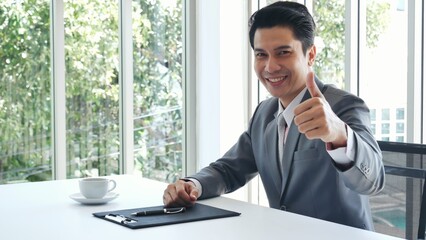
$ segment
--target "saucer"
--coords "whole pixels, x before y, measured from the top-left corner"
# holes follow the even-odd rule
[[[75,193],[70,195],[69,197],[74,200],[83,204],[91,205],[95,205],[104,204],[118,197],[119,195],[119,194],[112,192],[108,192],[103,198],[97,199],[90,199],[86,198],[80,193]]]

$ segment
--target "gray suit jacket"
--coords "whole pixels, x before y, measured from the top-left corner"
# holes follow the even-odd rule
[[[369,128],[370,124],[369,110],[363,101],[358,97],[329,85],[324,85],[316,78],[317,84],[336,115],[348,125],[354,131],[355,139],[355,157],[353,165],[343,169],[334,162],[326,151],[325,143],[320,140],[309,140],[292,124],[289,130],[284,150],[285,154],[283,162],[283,176],[279,173],[276,116],[278,108],[278,98],[270,98],[260,103],[252,117],[248,130],[243,133],[236,144],[221,158],[191,177],[197,179],[204,189],[199,199],[208,198],[231,192],[241,187],[258,174],[261,178],[267,195],[270,207],[360,228],[374,230],[373,226],[369,203],[369,195],[379,192],[384,187],[384,168],[382,162],[381,152]],[[311,97],[307,90],[302,102]]]

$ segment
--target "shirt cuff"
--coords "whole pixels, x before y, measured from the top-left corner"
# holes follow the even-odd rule
[[[354,133],[352,129],[348,126],[347,127],[347,131],[348,137],[347,142],[347,146],[345,147],[338,148],[334,149],[330,148],[327,143],[327,151],[328,153],[331,157],[337,164],[346,165],[352,163],[354,160],[355,153],[354,150]]]
[[[185,177],[187,178],[183,178],[181,179],[185,181],[189,181],[193,182],[198,190],[198,194],[197,198],[199,198],[202,194],[202,186],[201,184],[197,179],[189,177]]]

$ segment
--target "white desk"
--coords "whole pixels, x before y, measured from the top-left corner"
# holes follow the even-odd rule
[[[166,184],[127,175],[111,177],[117,180],[117,187],[113,192],[120,193],[119,197],[104,205],[82,205],[69,198],[70,194],[78,192],[78,180],[67,180],[6,185],[0,185],[0,239],[12,239],[17,240],[24,239],[61,240],[74,239],[78,240],[91,239],[101,240],[124,239],[142,239],[146,240],[159,239],[183,239],[187,240],[230,239],[274,239],[279,236],[283,239],[317,239],[373,240],[398,239],[393,237],[320,220],[251,204],[222,197],[201,201],[201,203],[239,212],[242,216],[202,221],[133,230],[124,227],[92,216],[95,212],[162,205],[162,195]]]

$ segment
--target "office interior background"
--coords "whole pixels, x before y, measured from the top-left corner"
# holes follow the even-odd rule
[[[241,0],[237,1],[145,0],[2,0],[0,7],[0,184],[6,184],[120,174],[134,174],[168,183],[196,171],[223,155],[245,129],[257,104],[269,96],[259,83],[252,69],[252,53],[249,45],[247,21],[252,12],[274,1]],[[425,143],[425,83],[423,74],[425,69],[425,22],[423,1],[391,0],[306,0],[301,2],[309,8],[317,24],[317,36],[315,41],[318,51],[314,71],[323,82],[334,84],[363,98],[371,110],[371,127],[377,140],[413,143]],[[228,196],[257,204],[268,205],[260,180],[256,178],[246,187]]]

